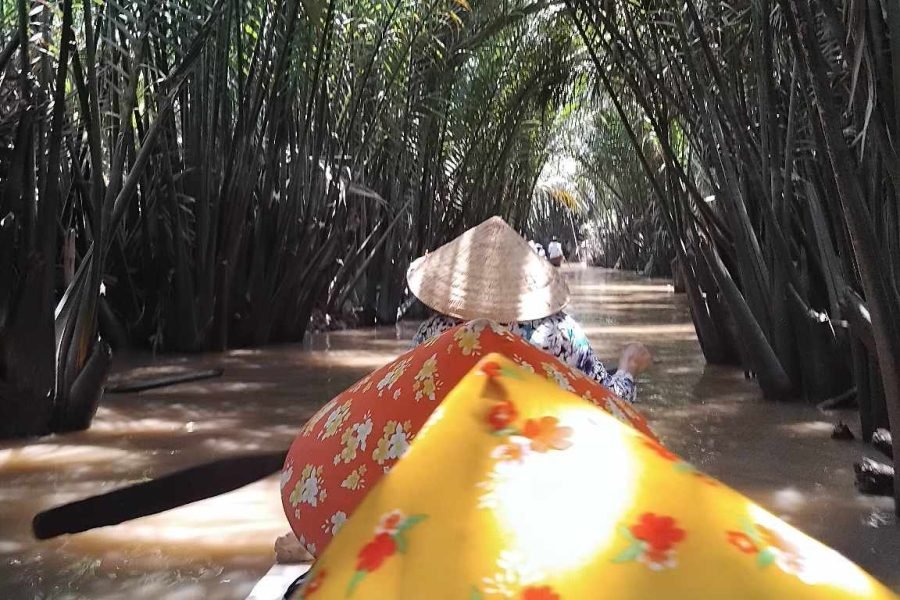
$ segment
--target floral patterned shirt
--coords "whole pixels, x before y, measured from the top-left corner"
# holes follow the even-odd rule
[[[509,330],[570,366],[580,370],[620,397],[631,402],[636,402],[636,386],[632,375],[622,371],[610,374],[594,352],[583,330],[576,320],[563,311],[542,319],[508,324]],[[414,338],[413,345],[417,346],[434,337],[462,323],[459,319],[437,314],[422,323]]]

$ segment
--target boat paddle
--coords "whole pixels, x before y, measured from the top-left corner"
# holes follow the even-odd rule
[[[201,500],[220,495],[250,484],[276,473],[284,466],[286,451],[230,457],[192,467],[153,479],[56,507],[37,514],[32,521],[33,533],[37,539],[46,540],[65,534],[74,534],[100,527],[114,525],[142,517],[166,511]]]

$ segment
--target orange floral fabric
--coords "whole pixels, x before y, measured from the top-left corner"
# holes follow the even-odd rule
[[[291,447],[282,473],[281,488],[282,502],[291,527],[303,546],[314,556],[318,555],[348,519],[364,496],[406,451],[421,427],[451,389],[487,354],[497,353],[507,357],[524,370],[541,375],[561,388],[580,396],[655,440],[655,436],[642,416],[626,401],[619,398],[591,379],[531,345],[501,326],[482,320],[464,324],[428,341],[367,376],[327,403],[305,425]],[[530,451],[542,452],[565,448],[567,431],[551,418],[526,421],[517,435],[528,442]],[[492,426],[501,432],[516,419],[515,408],[499,402],[489,417]],[[504,450],[514,456],[521,449],[509,446]],[[500,374],[501,366],[495,365],[496,375]]]

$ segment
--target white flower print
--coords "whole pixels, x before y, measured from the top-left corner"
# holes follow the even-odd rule
[[[317,476],[311,476],[303,481],[300,497],[300,502],[309,504],[313,506],[316,506],[318,502],[319,486],[319,482]]]
[[[548,363],[542,363],[542,367],[548,379],[554,382],[562,389],[571,392],[575,392],[568,378],[554,366]]]
[[[378,382],[377,387],[380,397],[385,389],[391,390],[393,386],[403,375],[411,363],[411,359],[405,359],[399,361],[392,365],[392,368],[387,371],[382,379]]]
[[[409,443],[407,437],[408,434],[398,425],[394,433],[390,436],[388,444],[388,449],[387,458],[399,459],[404,454],[409,447]]]
[[[356,458],[358,450],[366,451],[367,440],[373,429],[373,423],[371,418],[371,414],[367,412],[364,417],[363,421],[356,423],[345,429],[341,439],[343,446],[340,452],[334,456],[333,464],[348,463]]]
[[[388,421],[384,427],[382,436],[379,440],[376,447],[373,452],[372,457],[379,465],[384,465],[386,461],[395,460],[401,457],[409,447],[412,425],[408,420],[401,423],[396,421]]]
[[[366,450],[366,442],[373,429],[373,423],[371,417],[369,417],[363,422],[354,425],[355,434],[358,441],[360,450]]]
[[[436,398],[436,392],[440,385],[438,378],[438,363],[437,356],[435,353],[423,363],[419,372],[415,375],[413,383],[413,390],[415,393],[415,398],[417,402],[424,398],[434,401]]]
[[[323,525],[323,530],[331,534],[332,536],[337,534],[344,525],[347,520],[347,514],[342,511],[338,511],[329,518],[328,522]]]
[[[283,491],[290,481],[293,476],[293,464],[288,464],[286,468],[284,468],[281,474],[280,483],[280,489]]]
[[[318,505],[318,502],[324,500],[326,496],[326,490],[321,486],[322,466],[314,467],[308,463],[302,471],[300,479],[296,484],[289,498],[291,505],[297,508],[299,504],[308,504],[314,507]]]
[[[351,405],[349,400],[333,409],[326,420],[325,424],[322,431],[319,435],[319,439],[326,439],[336,434],[343,425],[349,416]]]
[[[357,382],[346,391],[349,393],[354,393],[358,392],[364,388],[364,387],[370,383],[371,373]]]

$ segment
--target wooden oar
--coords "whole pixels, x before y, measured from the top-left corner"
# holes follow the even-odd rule
[[[223,376],[224,370],[220,368],[185,373],[181,373],[152,379],[106,385],[105,390],[108,393],[119,393],[138,392],[167,386],[213,378]]]
[[[194,502],[226,493],[255,482],[279,471],[285,462],[286,451],[227,458],[193,467],[154,479],[57,507],[40,513],[33,518],[32,526],[35,537],[42,540],[116,524],[169,510]]]

